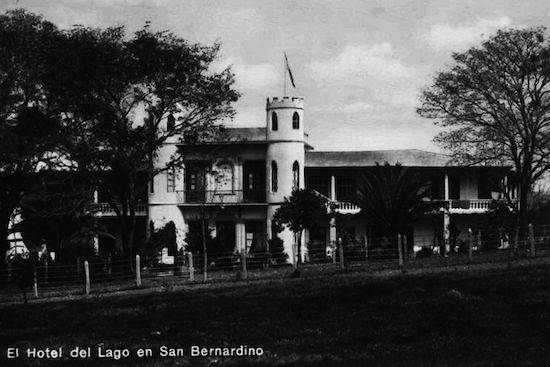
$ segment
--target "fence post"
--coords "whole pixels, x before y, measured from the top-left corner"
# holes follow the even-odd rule
[[[189,279],[190,281],[194,281],[194,271],[193,258],[193,254],[190,252],[188,252],[189,270]]]
[[[408,240],[406,235],[402,235],[402,239],[403,253],[404,261],[408,261],[409,257],[408,246]]]
[[[140,262],[140,255],[136,255],[135,264],[136,283],[137,288],[138,287],[141,287],[141,281]]]
[[[76,262],[77,262],[76,267],[77,275],[77,279],[80,279],[81,273],[81,260],[80,262],[81,258],[79,257],[77,257]]]
[[[399,267],[403,267],[403,246],[401,246],[401,234],[398,234],[397,237],[397,249],[399,257]]]
[[[473,257],[473,233],[471,228],[468,228],[468,257],[469,261],[472,261]]]
[[[366,236],[364,236],[365,253],[365,261],[368,261],[368,237]]]
[[[529,235],[530,251],[530,255],[531,257],[535,257],[536,253],[534,234],[534,229],[532,224],[530,223],[528,226]]]
[[[344,254],[342,242],[341,238],[339,238],[338,241],[339,260],[339,264],[341,269],[344,269],[345,267],[344,258]]]
[[[85,291],[86,295],[89,295],[90,291],[90,280],[89,265],[88,261],[86,261],[84,262],[85,274]]]
[[[480,251],[481,251],[482,245],[482,243],[481,230],[478,230],[477,235],[477,250]]]
[[[245,246],[242,250],[241,253],[241,275],[242,279],[247,279],[247,273],[246,254],[246,243]]]
[[[37,277],[36,270],[34,270],[33,277],[33,285],[34,297],[37,298],[38,298],[38,292]]]

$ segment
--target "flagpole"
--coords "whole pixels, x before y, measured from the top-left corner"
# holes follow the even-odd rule
[[[286,95],[286,89],[287,91],[286,84],[287,74],[286,65],[286,61],[284,57],[283,58],[283,67],[284,73],[283,77],[284,81],[284,92],[283,97],[287,96]]]

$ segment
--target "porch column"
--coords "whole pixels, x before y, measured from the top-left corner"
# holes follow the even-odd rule
[[[450,251],[450,214],[448,210],[444,210],[446,211],[443,214],[443,226],[444,246],[444,255],[447,257]]]
[[[331,175],[330,188],[330,197],[331,201],[336,201],[336,180],[334,175]]]
[[[445,200],[449,200],[450,196],[449,185],[449,177],[447,173],[445,173],[444,180],[444,198]]]
[[[235,240],[236,246],[237,251],[240,252],[244,250],[246,246],[246,238],[245,225],[243,220],[238,220],[235,224],[235,236],[236,236]]]
[[[336,221],[334,217],[333,216],[330,220],[329,234],[329,238],[330,244],[331,246],[335,244],[337,239]]]

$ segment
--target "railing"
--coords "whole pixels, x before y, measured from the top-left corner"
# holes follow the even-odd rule
[[[353,203],[347,202],[336,202],[336,211],[342,213],[354,214],[359,213],[360,209],[361,208],[357,205]]]
[[[116,214],[114,210],[109,203],[93,203],[88,205],[88,209],[92,212],[94,216],[115,216]],[[136,204],[135,211],[137,216],[146,216],[147,214],[148,205],[142,203]]]
[[[441,203],[441,207],[448,210],[452,213],[470,212],[479,213],[485,212],[493,208],[496,201],[489,199],[480,199],[458,200],[439,200],[437,199],[430,201],[436,203]],[[513,206],[517,205],[517,200],[512,200],[511,204]],[[506,203],[506,201],[499,201],[502,203]]]
[[[178,204],[219,204],[258,203],[266,203],[266,195],[265,190],[185,190],[177,192],[177,198]]]

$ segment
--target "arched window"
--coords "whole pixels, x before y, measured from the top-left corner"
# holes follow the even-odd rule
[[[167,118],[167,130],[170,131],[174,130],[175,126],[175,118],[171,113]]]
[[[271,164],[271,188],[272,192],[277,192],[278,188],[278,170],[277,165],[275,161],[272,161]]]
[[[299,114],[296,112],[294,112],[292,119],[292,123],[293,129],[299,129],[300,121]]]
[[[276,112],[272,112],[271,120],[272,124],[272,129],[273,131],[277,131],[278,129],[278,118]]]
[[[296,160],[293,164],[292,170],[293,172],[293,190],[298,189],[299,189],[300,185],[300,181],[299,164]]]

